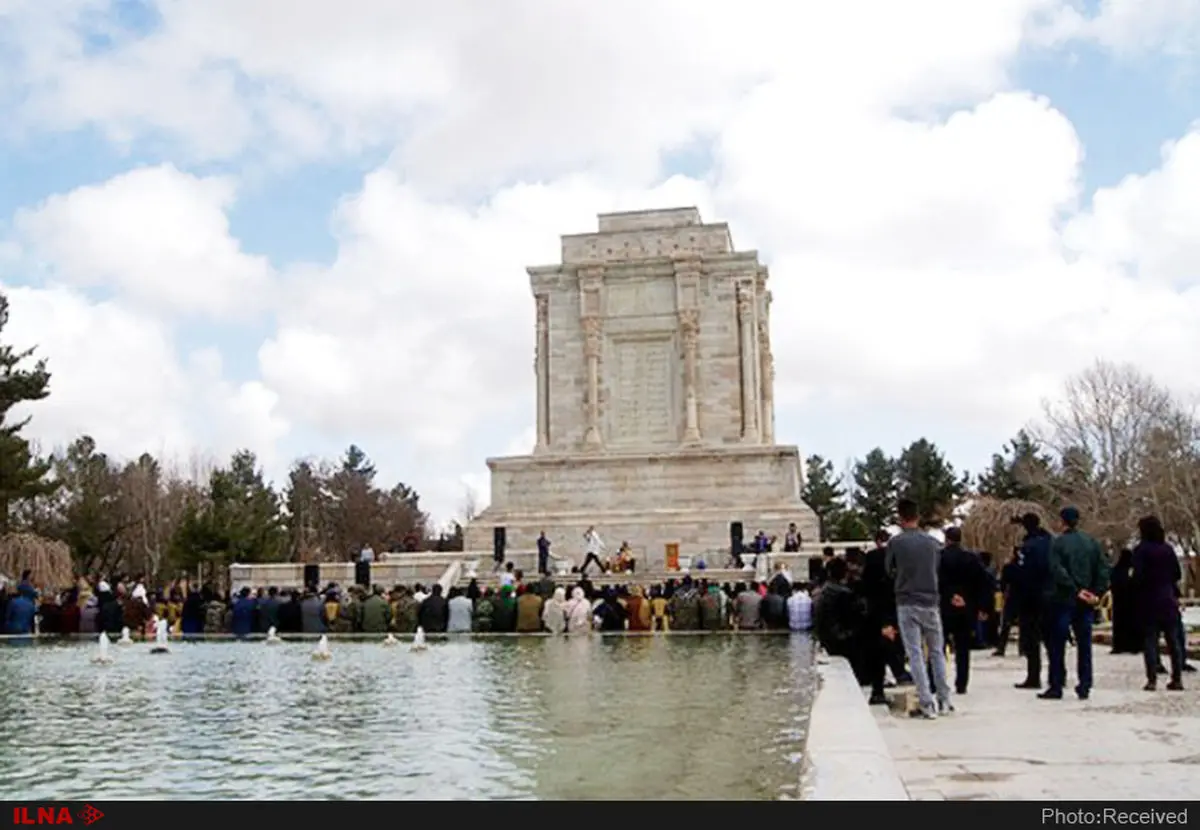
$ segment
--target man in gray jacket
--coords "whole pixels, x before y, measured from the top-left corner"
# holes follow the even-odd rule
[[[898,517],[902,531],[888,541],[885,566],[894,579],[899,632],[907,653],[910,671],[917,689],[920,707],[918,716],[933,720],[939,714],[953,711],[947,679],[938,580],[940,545],[934,538],[918,527],[918,507],[911,499],[901,499],[898,504]],[[922,645],[928,654],[928,661],[933,677],[928,676]],[[884,636],[894,636],[896,632],[885,629]]]

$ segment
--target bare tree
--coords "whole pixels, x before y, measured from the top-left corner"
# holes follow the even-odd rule
[[[1154,477],[1154,460],[1149,447],[1169,432],[1179,412],[1170,392],[1132,365],[1116,365],[1102,361],[1067,381],[1062,399],[1044,404],[1044,427],[1036,431],[1041,442],[1057,456],[1058,464],[1047,486],[1057,507],[1070,502],[1084,512],[1090,530],[1116,548],[1126,544],[1138,518],[1154,505],[1145,483]]]
[[[475,519],[479,515],[478,502],[478,496],[474,489],[470,485],[466,485],[464,489],[464,498],[460,510],[461,520],[460,525],[465,526]]]

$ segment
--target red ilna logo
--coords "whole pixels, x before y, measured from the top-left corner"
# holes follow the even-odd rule
[[[17,807],[13,809],[13,825],[73,825],[77,819],[84,826],[90,826],[103,817],[103,813],[88,803],[74,817],[68,807]]]

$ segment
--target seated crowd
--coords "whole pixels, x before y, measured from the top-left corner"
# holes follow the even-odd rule
[[[505,572],[498,587],[481,587],[476,580],[445,593],[441,585],[380,587],[309,586],[302,590],[243,589],[231,596],[210,588],[176,584],[160,592],[148,592],[142,578],[99,581],[94,587],[85,581],[59,596],[37,597],[38,630],[45,634],[119,634],[128,627],[133,637],[151,637],[154,618],[166,619],[173,634],[248,637],[274,629],[281,634],[361,634],[414,633],[419,626],[429,633],[537,633],[643,631],[807,630],[811,625],[811,602],[806,583],[795,583],[782,567],[769,583],[712,584],[686,576],[644,589],[640,585],[596,587],[584,576],[568,591],[546,575],[526,585],[520,571]],[[18,626],[9,625],[9,634],[33,633],[32,615],[22,614]]]

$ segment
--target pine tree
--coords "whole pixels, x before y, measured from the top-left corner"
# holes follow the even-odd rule
[[[875,448],[861,461],[854,464],[852,477],[855,485],[853,504],[871,533],[892,523],[895,511],[898,490],[897,473],[897,463],[880,448]]]
[[[942,523],[951,518],[953,510],[966,491],[969,479],[967,475],[959,476],[937,447],[926,439],[922,438],[913,443],[902,452],[896,463],[898,490],[900,494],[916,503],[921,521],[928,523]]]
[[[1025,430],[1021,430],[1006,444],[1001,453],[994,454],[988,470],[979,476],[978,492],[982,495],[1002,500],[1017,500],[1043,502],[1049,498],[1049,483],[1053,477],[1053,460],[1036,439]]]
[[[34,349],[19,351],[4,343],[0,348],[0,533],[8,532],[10,523],[10,511],[14,503],[53,493],[57,488],[57,483],[45,479],[53,466],[51,460],[35,458],[28,441],[20,434],[30,420],[30,416],[13,421],[11,410],[19,404],[41,400],[48,396],[50,376],[44,359],[36,362],[32,368],[22,368],[22,364],[33,355]],[[0,334],[9,322],[9,304],[6,296],[0,295]]]
[[[845,494],[834,472],[833,463],[818,455],[812,455],[805,460],[806,469],[805,482],[801,492],[802,499],[812,508],[820,523],[820,535],[822,539],[827,538],[831,528],[837,524],[839,513],[845,509]]]

